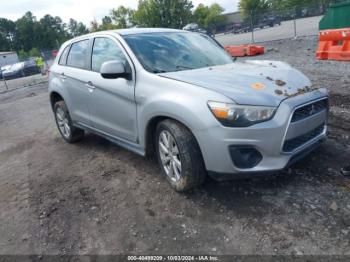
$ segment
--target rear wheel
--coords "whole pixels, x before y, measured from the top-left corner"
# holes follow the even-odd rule
[[[55,103],[54,108],[54,113],[57,126],[60,133],[64,140],[65,140],[69,143],[72,143],[80,141],[84,136],[84,130],[74,127],[74,126],[70,117],[68,109],[64,101],[59,101]]]
[[[155,141],[157,157],[163,173],[170,184],[176,191],[183,192],[198,186],[204,182],[206,176],[206,172],[200,149],[192,133],[185,127],[176,121],[170,120],[165,120],[158,124],[157,128]]]

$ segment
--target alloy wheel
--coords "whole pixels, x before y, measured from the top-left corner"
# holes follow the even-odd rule
[[[164,130],[160,132],[158,144],[161,162],[166,174],[169,178],[170,180],[174,182],[178,182],[181,178],[181,165],[182,167],[181,160],[179,150],[175,140],[171,133],[168,131]]]
[[[71,133],[71,129],[69,123],[69,121],[67,115],[61,107],[58,107],[56,111],[56,120],[59,128],[62,134],[65,138],[69,138],[69,137]]]

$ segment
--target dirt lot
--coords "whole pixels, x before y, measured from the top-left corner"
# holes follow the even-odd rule
[[[0,254],[281,254],[285,255],[296,254],[350,254],[350,180],[339,173],[340,168],[350,163],[350,63],[322,62],[314,60],[315,40],[309,38],[298,40],[267,43],[268,54],[258,59],[276,59],[286,61],[305,72],[318,85],[330,88],[332,106],[330,122],[330,133],[328,141],[315,153],[289,170],[274,178],[219,183],[208,179],[203,187],[187,194],[177,194],[170,188],[153,160],[140,157],[94,135],[88,134],[82,143],[71,145],[63,142],[56,128],[50,107],[46,85],[24,88],[0,95]]]

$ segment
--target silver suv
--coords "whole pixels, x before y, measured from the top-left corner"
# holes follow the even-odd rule
[[[175,190],[183,191],[202,184],[207,173],[218,180],[240,177],[246,175],[254,176],[267,172],[277,172],[285,168],[310,152],[325,138],[328,109],[327,90],[314,88],[307,77],[283,62],[271,61],[254,61],[236,62],[212,39],[206,35],[178,30],[164,29],[127,29],[89,34],[66,42],[61,48],[55,62],[50,71],[49,91],[52,106],[59,131],[64,139],[71,144],[83,138],[84,130],[95,133],[142,156],[155,152],[163,173]]]

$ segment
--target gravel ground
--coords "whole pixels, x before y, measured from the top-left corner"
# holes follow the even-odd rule
[[[88,134],[82,142],[74,145],[64,143],[56,128],[50,107],[46,85],[24,88],[0,95],[0,254],[248,254],[269,255],[273,254],[350,255],[350,179],[340,175],[339,169],[350,162],[350,144],[349,140],[350,126],[350,81],[349,77],[350,63],[316,61],[314,57],[316,42],[312,37],[303,39],[266,43],[268,54],[254,59],[273,59],[287,61],[303,71],[314,81],[315,85],[330,87],[332,105],[329,139],[320,149],[298,164],[276,177],[219,183],[208,179],[202,188],[186,194],[174,193],[162,176],[154,160],[145,159],[92,134]]]

